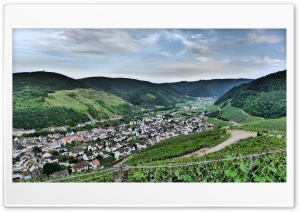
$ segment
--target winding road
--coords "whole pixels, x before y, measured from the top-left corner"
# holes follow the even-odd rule
[[[215,152],[220,150],[226,147],[227,146],[237,142],[241,139],[251,137],[251,136],[256,137],[258,133],[249,131],[241,130],[228,130],[228,131],[231,135],[231,137],[225,141],[218,145],[209,149],[210,148],[204,148],[194,152],[178,157],[179,158],[196,157],[206,155],[204,154]]]
[[[197,156],[201,156],[206,154],[218,151],[226,147],[227,146],[237,142],[241,139],[251,137],[256,137],[258,133],[249,131],[241,130],[232,130],[228,132],[231,134],[231,137],[222,143],[208,150],[197,155]]]

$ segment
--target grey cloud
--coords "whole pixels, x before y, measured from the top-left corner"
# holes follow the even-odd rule
[[[278,43],[284,41],[285,38],[280,36],[270,35],[268,35],[264,33],[266,31],[262,30],[249,30],[245,38],[237,38],[228,36],[229,40],[221,43],[219,44],[223,46],[240,45],[251,44],[270,43],[268,44]]]

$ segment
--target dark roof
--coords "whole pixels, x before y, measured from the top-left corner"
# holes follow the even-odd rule
[[[91,152],[87,152],[86,155],[88,157],[93,156],[93,153]]]
[[[83,161],[82,161],[78,163],[77,163],[74,165],[73,166],[74,169],[80,169],[87,166],[88,165],[87,162]]]
[[[70,152],[74,153],[78,153],[84,151],[82,148],[78,148],[80,149],[75,149]]]
[[[16,145],[16,150],[21,150],[25,148],[26,148],[26,147],[20,144],[18,145]]]
[[[54,155],[53,155],[49,157],[50,160],[54,160],[58,159],[58,156]]]
[[[125,152],[125,148],[121,148],[117,150],[121,153],[124,153]]]
[[[135,145],[133,144],[127,144],[128,147],[133,148],[134,147],[135,149]]]

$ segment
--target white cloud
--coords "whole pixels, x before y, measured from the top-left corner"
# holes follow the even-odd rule
[[[285,53],[286,51],[286,47],[282,46],[277,49],[280,53],[281,52]]]
[[[286,60],[278,59],[274,58],[270,58],[269,56],[262,57],[258,56],[245,56],[240,60],[247,63],[266,65],[277,66],[283,66],[286,62]]]
[[[220,59],[208,57],[197,57],[196,60],[200,62],[202,64],[227,64],[231,62],[231,60],[224,58],[225,59]]]
[[[285,64],[286,61],[284,60],[278,59],[274,59],[267,56],[266,57],[260,58],[254,61],[254,63],[261,64],[267,64],[273,66],[282,66],[280,65]]]
[[[173,56],[169,53],[165,51],[161,52],[162,55],[167,57],[171,57]]]
[[[259,57],[257,56],[243,56],[241,60],[241,61],[246,62],[252,62],[259,59]]]
[[[247,36],[245,40],[246,43],[278,43],[283,41],[284,39],[285,38],[280,36],[270,35],[264,34],[264,30],[253,30],[248,33],[247,32]]]

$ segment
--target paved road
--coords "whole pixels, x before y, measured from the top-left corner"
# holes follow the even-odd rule
[[[205,154],[215,152],[220,150],[227,146],[232,144],[238,142],[240,139],[249,137],[251,136],[256,137],[257,135],[257,133],[255,132],[240,130],[233,130],[228,132],[231,133],[231,137],[222,143],[202,153],[196,156],[201,156]]]

